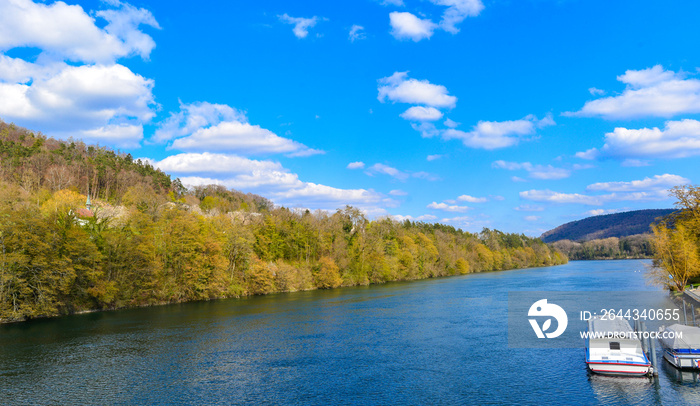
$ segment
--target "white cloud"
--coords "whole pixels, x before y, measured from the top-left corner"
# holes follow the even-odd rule
[[[90,142],[106,143],[121,148],[137,148],[143,136],[143,124],[153,117],[156,106],[152,92],[154,81],[134,73],[128,68],[114,62],[120,58],[138,55],[147,60],[155,44],[152,38],[139,30],[141,26],[160,27],[150,12],[116,0],[105,2],[110,8],[88,14],[79,6],[70,6],[60,1],[49,5],[24,0],[0,1],[0,117],[26,127],[40,129],[49,135],[59,138],[75,137]],[[17,48],[37,48],[40,53],[31,60],[10,57],[3,53]],[[98,17],[100,27],[93,16]]]
[[[367,173],[371,176],[375,174],[383,174],[388,175],[402,181],[404,181],[411,176],[407,173],[399,170],[393,167],[381,163],[377,163],[368,168]]]
[[[395,196],[404,196],[408,195],[408,193],[402,190],[401,190],[395,189],[397,190],[391,190],[389,193],[390,195]]]
[[[233,152],[241,154],[275,154],[282,153],[292,157],[307,156],[324,153],[323,151],[312,149],[302,144],[287,138],[280,137],[270,131],[259,126],[248,123],[247,117],[244,113],[225,105],[198,102],[190,104],[181,104],[179,113],[171,113],[169,118],[163,121],[155,133],[152,141],[161,142],[174,139],[168,149],[175,149],[185,151],[200,151],[213,150],[223,152]]]
[[[157,142],[162,142],[189,135],[200,129],[208,126],[217,125],[222,122],[229,121],[234,121],[243,122],[247,121],[245,113],[232,108],[228,105],[216,104],[205,102],[197,102],[190,104],[184,104],[180,101],[180,111],[176,113],[170,113],[170,117],[163,121],[155,132],[152,141]]]
[[[677,175],[665,174],[663,175],[656,175],[651,178],[648,177],[642,180],[638,180],[627,182],[604,182],[592,184],[587,187],[587,190],[594,191],[621,192],[652,191],[665,191],[675,186],[691,183],[689,179]]]
[[[585,151],[576,153],[575,156],[582,159],[591,160],[595,159],[599,156],[599,152],[596,148],[592,148]]]
[[[439,26],[428,19],[422,19],[408,12],[390,12],[390,24],[392,28],[391,33],[398,40],[409,39],[417,42],[423,39],[429,38],[433,35],[434,31]]]
[[[455,129],[448,129],[441,132],[442,138],[447,140],[452,139],[457,139],[462,141],[465,146],[473,148],[478,148],[490,150],[508,147],[518,144],[521,139],[525,136],[534,134],[537,129],[556,124],[549,115],[539,121],[534,115],[529,115],[522,119],[518,120],[498,122],[480,121],[473,127],[472,131],[468,132]]]
[[[422,171],[414,172],[403,171],[393,167],[381,163],[377,163],[366,169],[365,173],[370,176],[378,174],[388,175],[400,181],[405,181],[410,178],[425,179],[423,180],[434,181],[441,179],[437,175]]]
[[[364,162],[358,161],[354,162],[352,162],[347,165],[347,169],[353,169],[351,170],[358,169],[363,169],[365,166]]]
[[[597,216],[606,214],[610,214],[619,212],[619,210],[617,209],[595,209],[587,211],[583,214],[590,216]]]
[[[302,182],[297,175],[288,171],[277,162],[262,160],[255,160],[228,154],[198,153],[185,153],[168,157],[160,161],[148,160],[155,166],[165,171],[179,175],[184,184],[191,185],[218,184],[247,192],[257,193],[270,198],[277,204],[293,207],[301,207],[327,209],[334,209],[348,204],[355,205],[362,209],[381,213],[382,209],[378,207],[384,200],[381,195],[371,190],[359,189],[341,189],[309,182]]]
[[[418,121],[433,121],[441,119],[443,117],[443,113],[433,107],[413,106],[408,109],[403,113],[399,116],[407,120]]]
[[[588,89],[588,90],[590,94],[596,96],[603,95],[607,92],[604,90],[593,87],[592,87]]]
[[[447,127],[451,128],[455,128],[459,126],[460,123],[454,121],[448,118],[442,123]]]
[[[448,108],[453,108],[456,104],[457,98],[448,94],[448,92],[445,86],[433,84],[426,80],[408,79],[408,72],[396,72],[392,75],[378,80],[380,85],[378,88],[378,99],[381,103],[386,101],[424,105],[433,107]]]
[[[432,209],[445,211],[452,212],[464,212],[470,209],[470,207],[466,206],[453,205],[449,205],[443,202],[442,203],[432,202],[427,206],[425,207]]]
[[[511,179],[514,182],[527,182],[527,180],[519,177],[517,176],[512,176]]]
[[[484,8],[484,6],[481,0],[431,0],[434,4],[448,7],[443,14],[440,24],[440,28],[455,35],[460,30],[455,26],[462,22],[465,18],[478,16]]]
[[[354,41],[358,40],[366,39],[366,36],[364,32],[364,27],[359,25],[352,25],[352,26],[349,32],[349,37],[348,37],[351,42],[356,42]]]
[[[426,158],[427,161],[432,161],[440,159],[444,157],[445,155],[436,154],[434,155],[428,155]]]
[[[158,167],[166,172],[181,174],[203,174],[207,175],[220,174],[238,174],[250,172],[264,172],[285,171],[283,167],[277,162],[261,160],[253,160],[235,155],[204,152],[205,153],[184,153],[170,156],[160,161],[153,161],[153,165]]]
[[[300,39],[307,37],[309,29],[314,27],[319,20],[319,18],[315,16],[311,18],[291,17],[286,13],[282,15],[277,15],[280,21],[285,23],[294,25],[293,32],[296,37]]]
[[[700,113],[700,80],[692,78],[687,80],[683,73],[664,70],[662,66],[657,65],[651,68],[640,70],[627,70],[624,75],[616,77],[619,81],[626,84],[625,90],[620,94],[586,102],[580,111],[572,113],[565,113],[566,115],[591,117],[596,116],[611,120],[647,117],[664,117],[668,118],[681,114],[691,114]]]
[[[420,133],[422,138],[431,138],[439,135],[443,132],[440,130],[432,123],[430,122],[425,122],[415,123],[410,123],[412,128]]]
[[[520,197],[524,199],[541,202],[562,203],[593,205],[602,205],[602,200],[598,197],[590,196],[579,194],[560,193],[549,190],[531,190],[527,191],[519,192]]]
[[[107,144],[116,146],[122,148],[138,148],[143,137],[143,129],[142,125],[123,124],[110,124],[98,128],[94,128],[68,134],[62,134],[62,138],[66,138],[72,135],[77,138],[90,142],[97,143],[103,145]]]
[[[520,197],[529,200],[543,202],[594,205],[601,205],[607,202],[618,201],[641,201],[664,200],[669,198],[667,190],[674,186],[690,183],[689,179],[676,175],[664,174],[641,180],[626,182],[610,182],[596,183],[588,186],[587,190],[593,192],[611,192],[603,195],[588,195],[573,193],[561,193],[548,190],[532,190],[520,192]]]
[[[668,159],[682,158],[700,155],[700,121],[689,119],[684,119],[679,121],[667,121],[663,130],[657,127],[653,128],[631,129],[620,127],[605,135],[605,143],[600,150],[594,149],[577,153],[576,156],[584,159],[611,158],[624,160],[627,166],[642,166],[647,163],[643,159],[651,159],[655,158]]]
[[[50,135],[65,138],[71,135],[84,137],[88,141],[107,141],[122,147],[136,147],[142,136],[142,131],[138,134],[133,133],[135,129],[141,129],[141,123],[148,121],[153,117],[155,104],[152,92],[154,82],[134,73],[123,65],[91,65],[73,66],[59,63],[59,70],[44,75],[33,77],[31,84],[0,82],[0,115],[4,119],[29,127],[40,128]],[[42,71],[41,67],[33,66],[38,73]],[[128,127],[129,131],[123,131]]]
[[[532,222],[535,221],[537,221],[541,218],[538,216],[534,216],[530,215],[532,216],[526,216],[525,215],[524,220]]]
[[[416,217],[414,217],[410,215],[391,215],[389,217],[396,221],[401,222],[408,220],[413,222],[422,221],[432,221],[437,220],[438,217],[433,215],[423,215]]]
[[[483,197],[475,197],[468,195],[462,195],[457,198],[457,200],[472,203],[481,203],[486,202],[489,200],[487,198]]]
[[[138,9],[126,3],[111,2],[119,8],[99,11],[94,14],[108,22],[104,29],[97,26],[94,19],[78,5],[68,5],[62,2],[58,2],[48,5],[25,0],[0,1],[0,52],[20,47],[35,47],[41,49],[44,54],[54,59],[94,63],[110,63],[121,57],[136,55],[147,58],[155,45],[151,37],[138,30],[143,25],[159,28],[158,24],[150,12],[144,9]]]
[[[568,178],[571,174],[570,170],[562,168],[557,168],[550,165],[545,166],[543,165],[533,165],[528,162],[521,163],[499,160],[494,162],[491,167],[509,170],[524,170],[528,172],[530,177],[534,179],[538,179],[551,180]]]

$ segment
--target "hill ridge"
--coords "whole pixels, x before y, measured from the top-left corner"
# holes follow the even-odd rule
[[[566,223],[544,233],[540,237],[544,242],[549,243],[566,239],[574,241],[584,241],[614,237],[622,237],[639,234],[650,233],[649,227],[657,218],[665,216],[675,211],[674,209],[645,209],[594,216]]]

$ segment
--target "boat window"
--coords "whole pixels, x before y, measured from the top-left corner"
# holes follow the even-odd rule
[[[618,342],[609,342],[610,350],[620,350],[620,343]]]

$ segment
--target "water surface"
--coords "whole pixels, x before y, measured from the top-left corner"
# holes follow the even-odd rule
[[[303,292],[81,315],[0,326],[0,404],[273,404],[296,405],[369,404],[700,404],[700,386],[696,373],[680,373],[662,361],[659,381],[643,378],[612,378],[590,375],[586,369],[584,348],[546,349],[520,349],[507,347],[507,292],[523,290],[619,290],[641,291],[638,306],[656,307],[673,306],[665,293],[647,284],[642,272],[649,261],[582,261],[554,267],[479,274],[421,281],[321,291]]]

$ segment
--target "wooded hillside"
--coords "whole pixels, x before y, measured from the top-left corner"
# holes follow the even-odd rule
[[[334,213],[299,211],[276,207],[265,198],[212,185],[186,189],[180,181],[128,155],[77,141],[58,141],[0,122],[0,301],[0,322],[94,310],[355,285],[565,263],[567,258],[538,239],[486,229],[476,235],[445,225],[394,221],[390,219],[368,220],[357,208],[345,207]],[[88,194],[94,206],[86,208]]]
[[[618,238],[640,234],[650,234],[651,230],[650,225],[658,219],[672,213],[674,209],[649,209],[610,214],[590,217],[580,220],[567,223],[544,233],[540,238],[545,242],[550,243],[561,240],[568,240],[580,242],[597,239],[604,239],[612,237]]]

